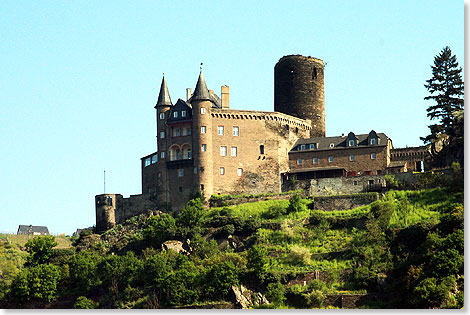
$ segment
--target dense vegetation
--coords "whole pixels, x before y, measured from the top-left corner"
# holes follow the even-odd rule
[[[448,186],[416,190],[389,190],[379,201],[353,210],[316,211],[311,199],[305,199],[296,194],[288,200],[272,200],[216,208],[204,209],[200,196],[196,196],[178,215],[169,213],[145,214],[133,218],[101,235],[93,234],[91,229],[75,240],[71,248],[57,249],[54,237],[35,237],[20,248],[8,242],[0,243],[0,305],[4,308],[126,308],[231,307],[233,300],[232,286],[243,285],[266,296],[271,304],[258,307],[283,308],[328,308],[335,295],[356,294],[367,298],[359,306],[367,308],[463,308],[463,258],[464,248],[463,225],[463,192],[460,186]],[[183,247],[178,252],[170,249],[162,250],[162,244],[169,240],[180,240]],[[321,275],[313,280],[312,274]]]

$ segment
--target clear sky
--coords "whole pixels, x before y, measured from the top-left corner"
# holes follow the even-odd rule
[[[103,192],[103,170],[106,169],[106,193],[141,194],[140,158],[156,150],[155,105],[164,71],[173,103],[185,96],[185,88],[195,88],[201,61],[208,88],[220,94],[220,85],[229,84],[231,108],[272,111],[274,94],[274,65],[283,55],[298,54],[317,57],[325,61],[326,134],[332,136],[350,132],[367,133],[372,129],[386,133],[397,147],[422,145],[419,137],[428,134],[424,81],[430,78],[433,59],[444,46],[450,46],[460,65],[464,67],[464,2],[455,0],[391,1],[370,0],[288,1],[0,1],[0,231],[16,232],[19,224],[47,225],[52,233],[72,234],[77,229],[95,224],[94,196]]]

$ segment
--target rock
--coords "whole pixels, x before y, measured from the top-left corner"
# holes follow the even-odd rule
[[[183,253],[181,254],[189,255],[189,252],[185,249],[183,247],[183,242],[175,240],[171,240],[164,242],[162,245],[162,250],[167,251],[165,250],[170,250],[170,249],[178,253]]]
[[[269,304],[269,302],[264,295],[259,292],[255,292],[246,288],[246,287],[240,284],[240,287],[232,286],[232,290],[234,294],[235,304],[236,308],[248,309],[254,306],[264,305],[265,304]]]

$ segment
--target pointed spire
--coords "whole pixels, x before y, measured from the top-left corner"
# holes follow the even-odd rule
[[[200,100],[198,101],[206,100],[210,100],[209,91],[208,91],[206,83],[202,73],[202,64],[201,62],[200,72],[198,80],[192,97],[192,101],[193,101]]]
[[[170,95],[168,90],[164,74],[163,72],[163,77],[162,81],[159,95],[157,103],[155,107],[155,108],[158,106],[171,106],[173,105],[171,101]]]

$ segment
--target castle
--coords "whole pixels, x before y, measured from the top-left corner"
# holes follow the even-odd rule
[[[391,139],[384,134],[372,130],[367,134],[355,134],[351,131],[347,136],[325,137],[324,64],[320,59],[298,55],[289,55],[281,58],[275,66],[274,72],[275,80],[274,112],[230,109],[229,86],[222,86],[220,97],[208,89],[201,69],[193,94],[188,88],[185,100],[179,99],[172,103],[166,81],[163,77],[157,102],[155,106],[157,125],[157,151],[141,158],[142,180],[142,194],[124,198],[118,194],[104,194],[96,196],[96,230],[105,230],[146,209],[181,209],[196,192],[203,192],[207,198],[214,194],[260,193],[280,193],[284,183],[294,176],[300,180],[317,180],[323,178],[364,178],[370,184],[385,174],[410,171],[421,171],[427,150],[420,148],[409,148],[396,153],[393,148]],[[352,185],[360,186],[355,179]]]

